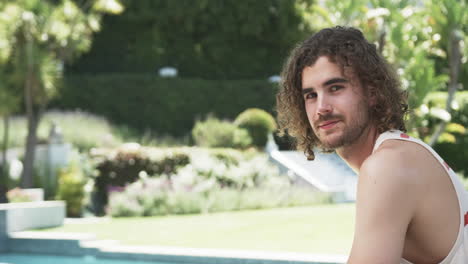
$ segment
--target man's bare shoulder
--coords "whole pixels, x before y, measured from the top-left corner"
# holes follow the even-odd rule
[[[405,141],[393,140],[387,140],[371,155],[365,160],[360,169],[358,183],[358,203],[361,203],[363,199],[375,199],[376,205],[386,207],[390,210],[402,213],[408,217],[412,217],[419,203],[420,197],[424,197],[424,188],[428,182],[424,180],[425,174],[424,162],[420,161],[425,159],[424,154],[421,154],[421,149],[414,143]],[[394,201],[401,200],[401,203]]]
[[[396,196],[403,197],[408,201],[412,200],[419,191],[414,188],[418,188],[418,184],[420,181],[416,178],[420,177],[419,170],[411,161],[411,157],[407,154],[406,146],[402,146],[398,144],[385,144],[366,159],[361,166],[359,173],[358,184],[358,199],[365,197],[368,199],[372,197],[374,201],[378,201],[381,205],[387,203],[393,206],[394,200]]]
[[[422,174],[419,172],[423,169],[424,163],[428,156],[427,151],[419,144],[406,141],[396,140],[387,140],[372,154],[364,161],[360,169],[360,175],[367,175],[373,177],[385,177],[387,181],[397,181],[397,183],[405,183],[409,184]]]

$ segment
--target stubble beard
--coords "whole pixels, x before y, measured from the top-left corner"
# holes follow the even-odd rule
[[[339,148],[351,145],[357,141],[361,135],[363,135],[365,129],[370,125],[369,116],[365,101],[364,100],[359,103],[356,116],[351,120],[347,120],[341,115],[332,115],[322,116],[319,120],[319,122],[330,120],[340,120],[340,124],[345,126],[342,128],[333,128],[338,131],[334,131],[329,135],[324,135],[320,133],[320,129],[316,123],[313,127],[315,134],[319,140],[318,148],[319,147],[325,152],[332,152]]]

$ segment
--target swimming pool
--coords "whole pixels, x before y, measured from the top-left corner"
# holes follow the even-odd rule
[[[64,239],[63,234],[39,232],[14,232],[9,234],[7,242],[8,246],[6,253],[0,255],[0,264],[6,263],[11,264],[136,264],[214,264],[340,264],[346,263],[347,256],[335,255],[327,255],[305,254],[290,252],[273,252],[251,251],[193,248],[162,247],[152,246],[135,246],[121,245],[112,241],[100,240],[95,240],[81,234],[68,235]]]
[[[149,262],[145,261],[125,260],[102,258],[98,258],[89,255],[81,257],[59,256],[49,255],[27,254],[18,254],[9,253],[5,254],[0,254],[0,264],[5,264],[3,263],[12,264],[151,264],[174,264],[176,263],[162,262]]]

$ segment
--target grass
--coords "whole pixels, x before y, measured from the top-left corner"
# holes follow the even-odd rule
[[[175,146],[186,145],[190,142],[188,137],[182,138],[176,138],[166,135],[159,135],[155,134],[150,131],[140,132],[123,125],[116,125],[107,120],[103,117],[89,113],[80,111],[65,111],[51,110],[43,114],[37,132],[38,137],[40,141],[47,140],[52,123],[56,123],[60,128],[66,142],[74,144],[78,149],[86,151],[93,147],[112,147],[117,146],[125,142],[136,142],[143,145],[158,146]],[[10,118],[9,131],[9,147],[24,147],[25,141],[27,134],[27,121],[25,116],[14,116]],[[3,120],[0,124],[0,138],[3,138],[4,128]]]
[[[354,204],[340,204],[338,205],[326,205],[247,211],[228,212],[199,215],[166,216],[161,217],[113,218],[108,221],[101,221],[94,223],[68,224],[58,228],[40,230],[42,231],[94,233],[100,239],[108,239],[117,240],[126,245],[147,245],[226,249],[299,252],[306,253],[335,254],[349,254],[353,236],[354,222]]]
[[[63,134],[65,142],[70,142],[74,144],[79,148],[84,149],[88,149],[95,146],[100,146],[104,144],[113,145],[118,145],[122,143],[123,139],[118,127],[113,125],[105,119],[101,117],[84,112],[78,111],[48,111],[42,116],[37,133],[39,140],[44,140],[48,138],[49,133],[52,123],[56,123]],[[23,147],[25,143],[25,139],[27,135],[27,121],[25,116],[15,116],[10,118],[9,141],[9,147]],[[0,123],[0,134],[3,138],[3,122]]]

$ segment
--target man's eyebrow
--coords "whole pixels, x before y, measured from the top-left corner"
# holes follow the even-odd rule
[[[333,78],[328,80],[323,83],[323,86],[327,86],[332,84],[341,83],[346,83],[349,81],[343,78],[337,77],[338,78]]]
[[[338,83],[345,83],[349,82],[348,80],[340,77],[336,77],[328,80],[323,83],[322,86],[326,86]],[[309,87],[311,88],[303,88],[302,90],[302,94],[304,95],[315,90],[313,87]]]
[[[304,95],[310,92],[314,91],[314,89],[312,88],[306,88],[302,89],[302,94]]]

